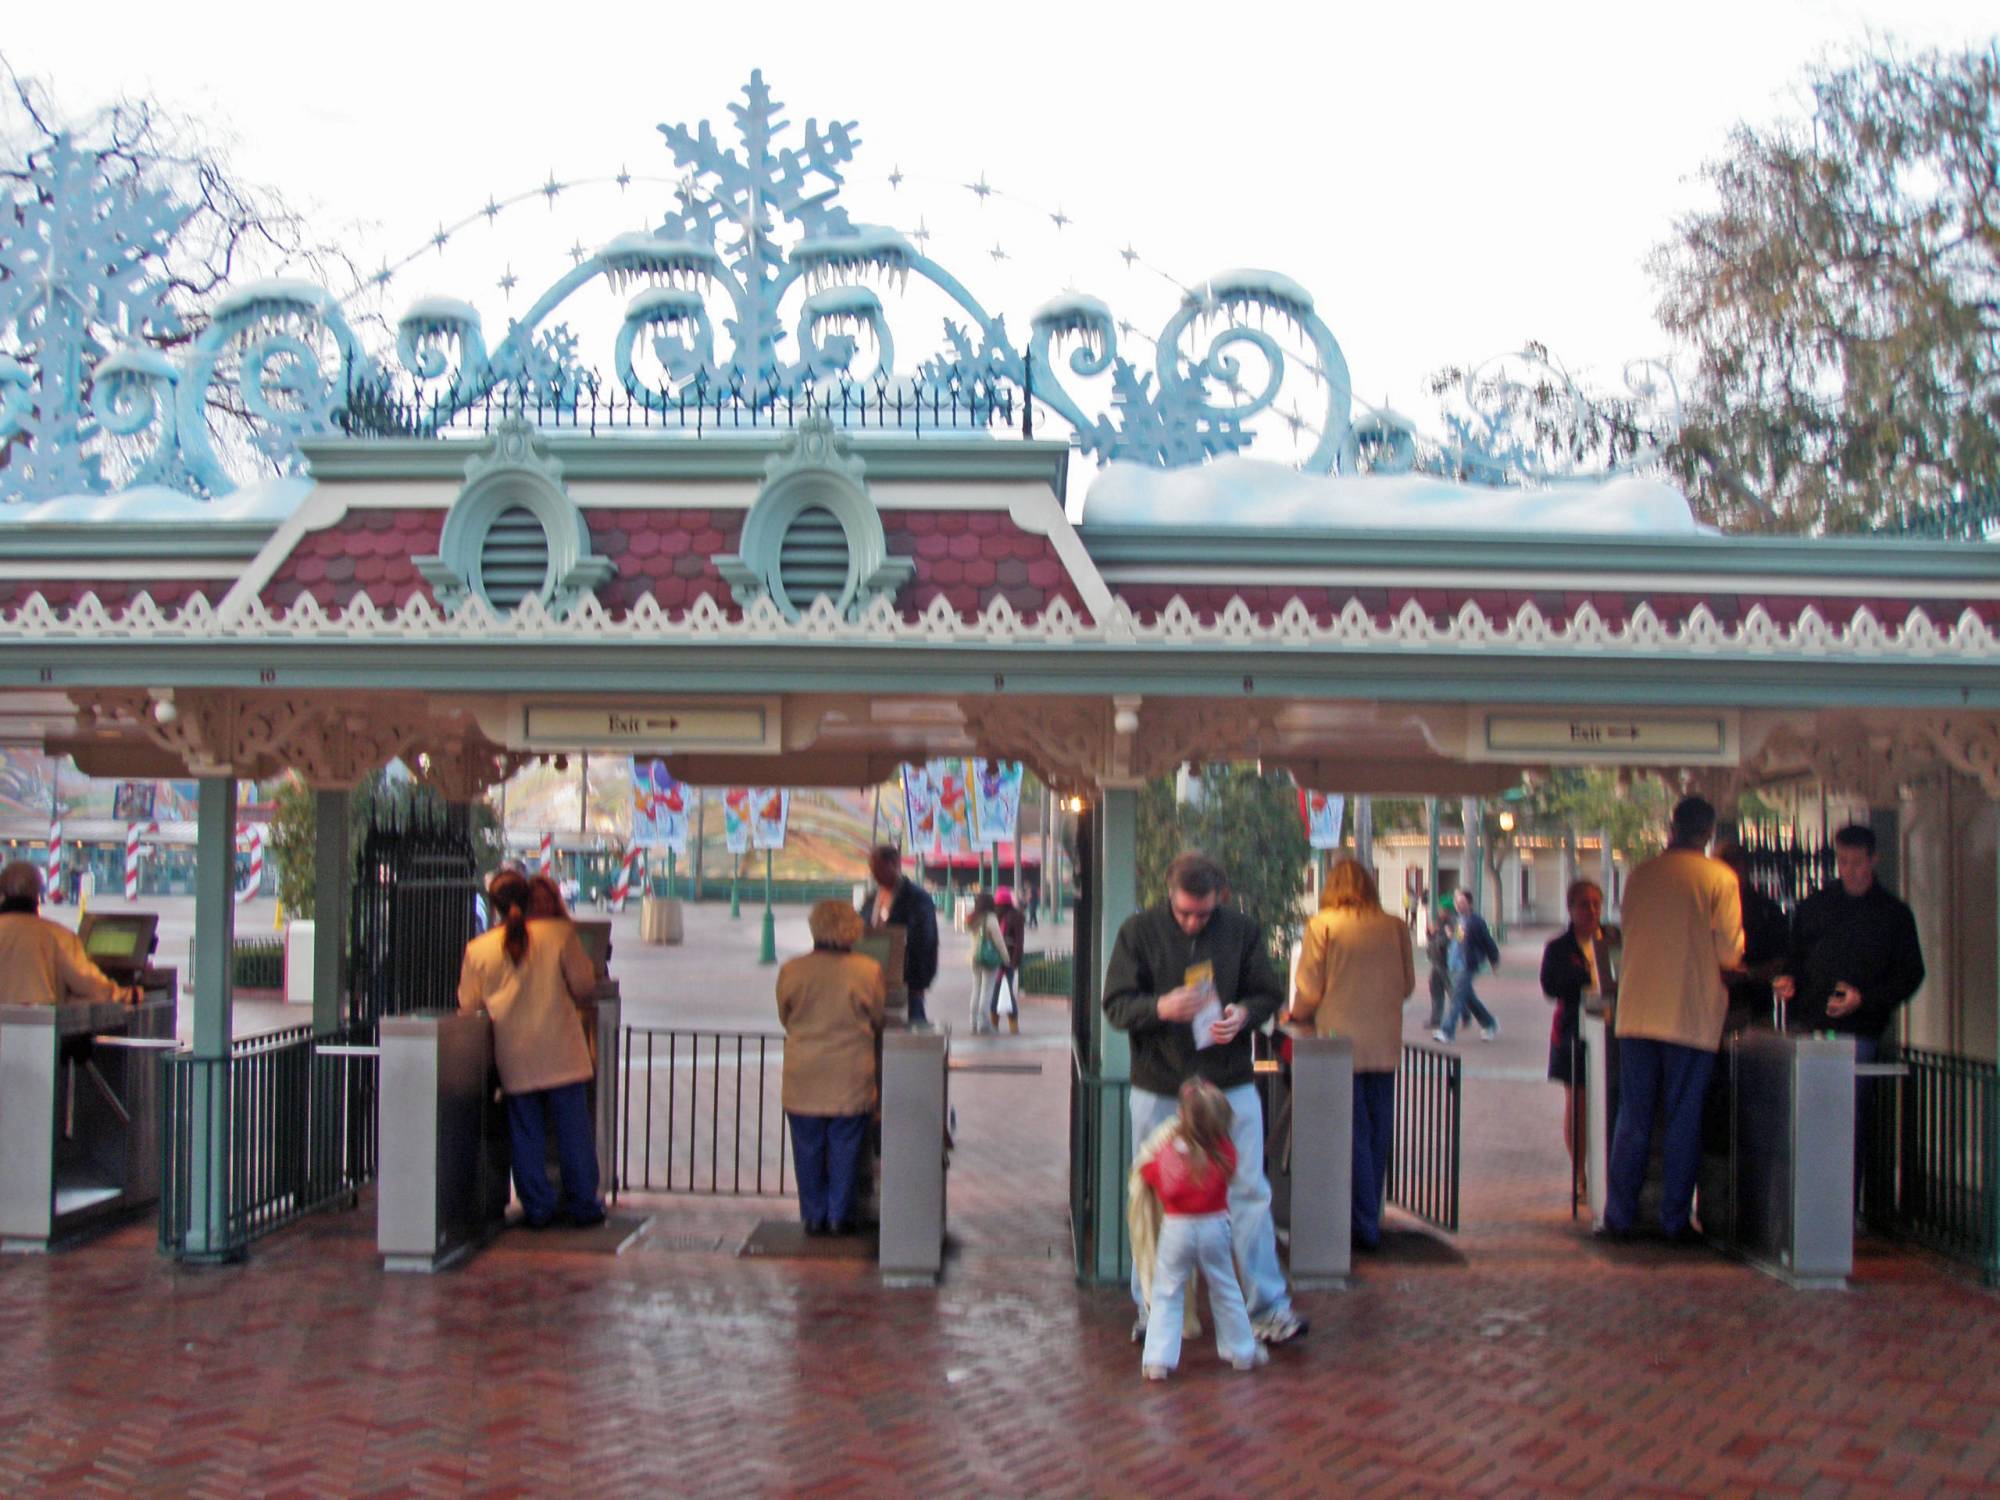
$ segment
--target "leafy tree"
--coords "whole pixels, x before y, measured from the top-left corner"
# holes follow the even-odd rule
[[[1202,768],[1199,799],[1178,803],[1172,775],[1149,783],[1140,796],[1136,842],[1139,895],[1142,905],[1166,899],[1165,872],[1172,859],[1185,849],[1202,849],[1220,863],[1230,879],[1230,901],[1259,923],[1281,960],[1302,934],[1305,916],[1301,909],[1310,854],[1306,831],[1299,813],[1297,787],[1287,772],[1240,765],[1216,765]]]
[[[1684,218],[1653,258],[1662,321],[1692,355],[1694,379],[1683,426],[1668,458],[1702,514],[1725,527],[1837,532],[1901,526],[1978,534],[1981,498],[1990,510],[2000,478],[2000,49],[1955,54],[1865,55],[1810,71],[1811,117],[1735,129],[1726,155],[1703,169],[1716,203]]]

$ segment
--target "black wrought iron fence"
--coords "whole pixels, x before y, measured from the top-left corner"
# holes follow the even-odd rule
[[[316,1035],[304,1025],[237,1041],[226,1058],[205,1058],[186,1053],[163,1054],[160,1063],[162,1169],[159,1229],[161,1250],[174,1258],[231,1259],[250,1244],[305,1214],[354,1197],[375,1176],[377,1159],[376,1059],[363,1056],[321,1054],[321,1046],[363,1046],[373,1041],[372,1026]],[[208,1178],[207,1211],[199,1225],[198,1176]]]
[[[540,428],[581,433],[658,431],[699,436],[788,430],[811,418],[824,418],[840,429],[901,431],[912,435],[973,432],[1014,425],[1018,408],[1025,418],[1026,405],[1010,384],[980,381],[913,385],[906,381],[861,378],[794,384],[698,379],[670,395],[641,399],[592,377],[563,388],[494,386],[469,397],[460,391],[375,382],[354,384],[332,417],[337,429],[351,436],[394,437],[478,436],[509,419],[523,419]]]
[[[784,1036],[779,1033],[628,1027],[622,1037],[623,1090],[620,1103],[618,1179],[623,1190],[703,1194],[783,1195],[789,1192],[788,1134],[781,1099]]]
[[[1408,1213],[1448,1232],[1457,1232],[1460,1219],[1460,1156],[1462,1125],[1462,1078],[1460,1057],[1443,1049],[1405,1042],[1396,1081],[1394,1140],[1387,1179],[1387,1200]]]
[[[1798,826],[1751,822],[1739,827],[1739,837],[1748,858],[1751,884],[1789,909],[1837,878],[1834,847],[1818,830]]]
[[[480,888],[469,828],[442,814],[431,815],[418,808],[406,822],[370,826],[362,841],[351,915],[350,1016],[371,1027],[383,1016],[455,1008],[457,980],[465,947],[476,932]]]
[[[1989,1283],[2000,1282],[2000,1071],[1991,1063],[1924,1049],[1905,1048],[1895,1058],[1909,1070],[1904,1077],[1873,1079],[1872,1137],[1868,1143],[1865,1212],[1872,1227],[1907,1238],[1977,1267]]]
[[[1126,1175],[1133,1152],[1129,1080],[1104,1078],[1086,1070],[1080,1053],[1074,1050],[1071,1089],[1071,1226],[1077,1280],[1087,1284],[1121,1284],[1129,1277],[1132,1259],[1126,1211]],[[1116,1137],[1116,1153],[1104,1153],[1100,1144]],[[1115,1165],[1116,1182],[1104,1183],[1101,1178]]]

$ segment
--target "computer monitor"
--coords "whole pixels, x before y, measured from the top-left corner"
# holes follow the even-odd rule
[[[611,950],[611,923],[607,920],[581,920],[574,922],[580,941],[596,972],[600,978],[608,977],[608,963]]]
[[[158,917],[156,913],[86,913],[79,926],[78,935],[87,955],[103,970],[114,977],[131,977],[146,968],[155,946]]]

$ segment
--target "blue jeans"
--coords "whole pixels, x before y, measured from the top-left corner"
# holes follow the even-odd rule
[[[1141,1367],[1177,1368],[1181,1351],[1184,1295],[1193,1270],[1198,1267],[1206,1281],[1219,1354],[1233,1363],[1255,1358],[1256,1344],[1233,1262],[1228,1214],[1163,1215],[1153,1278],[1154,1299],[1149,1310]]]
[[[1441,1030],[1448,1041],[1454,1038],[1458,1028],[1469,1015],[1484,1029],[1490,1030],[1495,1027],[1494,1018],[1483,1005],[1473,988],[1474,971],[1455,967],[1452,971],[1452,984],[1450,1004]]]
[[[1364,1071],[1353,1074],[1352,1242],[1373,1250],[1380,1244],[1380,1223],[1394,1130],[1396,1073],[1388,1071]]]
[[[862,1114],[843,1116],[817,1116],[786,1112],[792,1135],[802,1222],[808,1227],[852,1227],[855,1218],[861,1160],[869,1116]]]
[[[514,1183],[527,1222],[537,1227],[550,1221],[558,1209],[557,1197],[546,1176],[547,1146],[544,1111],[553,1125],[563,1190],[562,1209],[577,1223],[600,1220],[605,1212],[598,1196],[599,1169],[585,1083],[578,1082],[551,1089],[505,1095]]]
[[[1701,1128],[1705,1096],[1716,1061],[1716,1052],[1653,1039],[1618,1038],[1619,1101],[1607,1174],[1605,1228],[1618,1233],[1630,1232],[1636,1225],[1638,1202],[1649,1159],[1656,1104],[1665,1101],[1664,1170],[1661,1229],[1671,1237],[1688,1229],[1701,1150]]]
[[[1222,1091],[1233,1111],[1231,1138],[1239,1161],[1228,1190],[1228,1209],[1235,1262],[1247,1292],[1248,1314],[1253,1320],[1291,1311],[1289,1295],[1277,1255],[1270,1186],[1264,1171],[1264,1135],[1260,1093],[1254,1085],[1246,1084]],[[1153,1093],[1135,1086],[1129,1091],[1133,1151],[1177,1112],[1177,1097]],[[1143,1309],[1145,1305],[1135,1266],[1130,1283],[1133,1301]]]

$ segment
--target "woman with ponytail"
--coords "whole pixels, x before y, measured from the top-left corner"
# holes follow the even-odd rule
[[[488,888],[494,926],[467,946],[458,989],[461,1009],[488,1011],[493,1027],[495,1055],[506,1106],[515,1186],[528,1228],[544,1228],[561,1213],[573,1225],[592,1225],[606,1217],[598,1194],[599,1172],[585,1086],[593,1071],[576,1004],[594,992],[595,972],[572,923],[523,874],[503,870]],[[560,1206],[546,1173],[547,1131],[552,1122],[564,1189]]]

